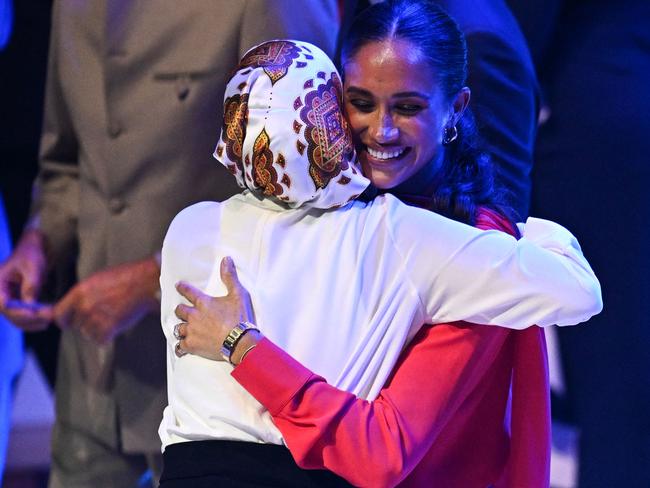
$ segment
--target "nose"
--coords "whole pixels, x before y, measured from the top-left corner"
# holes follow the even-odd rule
[[[397,141],[399,134],[399,129],[394,124],[392,118],[388,112],[383,114],[379,114],[376,120],[374,129],[373,129],[372,133],[376,141],[381,144],[386,144]]]

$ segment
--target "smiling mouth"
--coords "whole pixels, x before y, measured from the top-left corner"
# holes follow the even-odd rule
[[[390,160],[397,159],[401,157],[409,151],[409,148],[404,148],[385,150],[378,151],[366,146],[366,151],[373,159],[381,161],[385,161]]]

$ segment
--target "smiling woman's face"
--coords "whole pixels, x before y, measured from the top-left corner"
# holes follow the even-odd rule
[[[345,76],[344,91],[345,107],[355,140],[364,173],[378,188],[389,189],[403,183],[429,163],[433,164],[432,171],[437,168],[440,158],[443,129],[453,111],[445,104],[433,70],[417,47],[407,41],[393,39],[368,43],[344,64]]]

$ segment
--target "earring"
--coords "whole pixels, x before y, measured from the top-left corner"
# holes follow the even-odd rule
[[[448,145],[457,139],[458,135],[457,127],[454,125],[450,127],[449,126],[445,127],[443,131],[443,137],[442,141],[443,145]]]

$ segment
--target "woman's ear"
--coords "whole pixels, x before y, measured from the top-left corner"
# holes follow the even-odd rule
[[[450,118],[450,125],[456,125],[462,116],[469,103],[471,96],[471,91],[468,87],[464,87],[459,90],[454,99],[452,105],[453,112]]]

